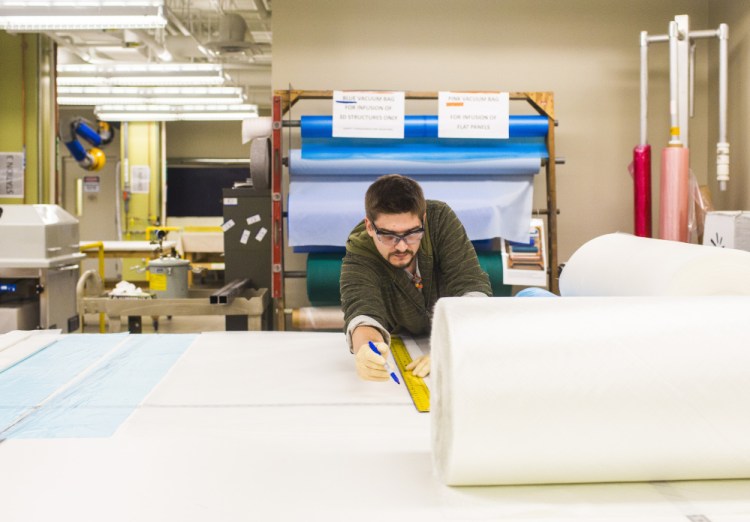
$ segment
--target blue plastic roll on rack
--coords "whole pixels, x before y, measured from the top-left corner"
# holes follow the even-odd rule
[[[539,172],[542,160],[548,157],[545,140],[548,130],[548,119],[542,116],[510,115],[510,139],[454,139],[438,138],[438,116],[409,115],[405,117],[405,139],[353,139],[332,137],[332,116],[301,116],[302,150],[289,150],[290,184],[288,210],[289,245],[293,247],[343,247],[349,231],[362,219],[364,194],[369,184],[382,174],[397,173],[413,177],[420,182],[427,198],[445,201],[453,208],[473,241],[502,237],[512,240],[527,241],[532,201],[533,176]]]
[[[547,117],[535,115],[509,115],[509,134],[511,138],[546,137],[548,130],[548,121]],[[434,115],[405,115],[404,138],[438,138],[438,117]],[[311,138],[332,138],[332,116],[301,116],[301,133],[303,140]]]
[[[306,157],[304,150],[291,150],[289,154],[290,172],[294,180],[316,176],[344,176],[348,177],[369,176],[379,176],[391,173],[399,173],[410,176],[458,176],[465,177],[474,176],[533,175],[539,172],[542,157],[538,151],[530,154],[525,150],[518,149],[497,151],[452,147],[448,150],[444,147],[411,147],[373,149],[327,147],[323,150],[316,151],[317,157],[313,155]]]
[[[528,241],[529,220],[532,206],[532,191],[531,176],[505,175],[502,180],[471,177],[471,181],[444,178],[427,181],[418,177],[426,198],[447,202],[456,213],[472,241],[485,240],[500,236],[511,240]],[[288,240],[291,247],[317,246],[324,247],[344,247],[348,234],[364,217],[364,194],[375,177],[361,176],[355,180],[332,176],[319,176],[316,181],[307,180],[291,182],[289,190]]]

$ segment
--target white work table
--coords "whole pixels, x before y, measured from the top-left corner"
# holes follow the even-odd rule
[[[737,522],[750,520],[750,481],[721,481],[545,486],[449,488],[441,484],[432,473],[429,415],[417,413],[403,385],[359,381],[341,333],[218,332],[199,334],[111,435],[99,437],[8,438],[0,443],[0,520],[5,521],[251,521],[490,520],[622,522]],[[48,333],[23,338],[17,332],[0,336],[0,372],[55,337]],[[0,396],[0,407],[10,400]]]

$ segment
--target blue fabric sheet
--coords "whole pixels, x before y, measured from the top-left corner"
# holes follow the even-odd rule
[[[73,334],[65,337],[0,372],[0,434],[17,419],[17,418],[41,402],[100,358],[117,344],[125,339],[126,334],[105,336]]]
[[[426,197],[447,202],[459,217],[471,241],[488,240],[498,237],[527,242],[532,203],[532,176],[507,176],[501,180],[472,178],[472,182],[463,182],[459,180],[443,179],[424,181],[419,178]],[[364,195],[372,180],[364,176],[354,180],[341,178],[337,181],[326,178],[328,182],[316,181],[298,181],[290,184],[288,207],[288,242],[291,247],[328,246],[343,247],[350,232],[364,217]]]
[[[18,375],[8,377],[0,373],[0,397],[9,397],[5,394],[10,386],[15,390],[11,398],[3,401],[11,414],[4,416],[0,429],[4,431],[1,438],[103,437],[112,435],[130,415],[194,340],[197,335],[131,335],[126,338],[122,335],[71,335],[49,347],[47,354],[40,352],[38,359],[30,358],[18,365],[16,372],[23,375],[24,384],[19,387]],[[9,428],[9,422],[25,412],[30,413],[22,420]],[[63,390],[40,407],[36,406],[59,389]],[[62,351],[66,353],[64,364],[59,364],[59,355]],[[112,350],[120,341],[124,341],[118,349]],[[89,371],[75,380],[85,368]]]

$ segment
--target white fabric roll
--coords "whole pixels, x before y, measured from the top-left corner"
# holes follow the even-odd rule
[[[301,307],[292,311],[292,324],[294,328],[301,330],[343,330],[345,325],[343,311],[340,306],[327,306],[323,307]]]
[[[750,252],[632,236],[628,234],[616,233],[598,237],[581,246],[565,265],[560,278],[560,292],[562,296],[649,295],[750,295]]]
[[[437,303],[431,340],[433,363],[431,395],[433,463],[437,474],[447,485],[487,485],[740,478],[750,477],[750,331],[748,324],[750,296],[705,297],[590,297],[533,299],[493,298],[489,299],[445,298]]]
[[[272,117],[258,117],[256,118],[249,118],[242,121],[242,143],[245,144],[256,138],[261,137],[271,136],[272,132]]]

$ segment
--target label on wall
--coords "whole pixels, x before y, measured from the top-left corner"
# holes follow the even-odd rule
[[[469,138],[492,139],[509,139],[509,93],[491,92],[440,92],[438,99],[438,138]]]
[[[131,193],[136,194],[136,193],[147,194],[150,192],[150,167],[147,165],[135,165],[131,167]]]
[[[100,192],[100,176],[83,176],[83,191],[86,193],[96,193]]]
[[[404,127],[405,99],[404,92],[374,91],[334,91],[333,96],[332,121],[332,136],[347,138],[391,138],[402,139],[404,135]]]
[[[0,153],[0,197],[11,198],[24,198],[24,154],[20,152],[18,153]]]

